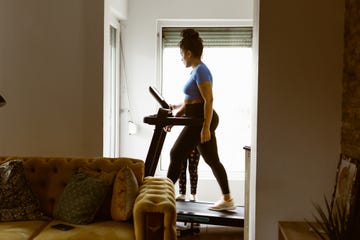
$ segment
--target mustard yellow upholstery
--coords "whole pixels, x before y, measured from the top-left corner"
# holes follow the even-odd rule
[[[148,197],[153,200],[159,212],[165,217],[163,222],[165,227],[164,240],[172,240],[176,239],[176,209],[173,185],[169,179],[146,179],[144,183],[144,162],[138,159],[126,158],[72,158],[50,157],[0,157],[0,163],[10,160],[18,159],[23,161],[24,168],[27,179],[32,189],[39,199],[41,207],[48,216],[52,217],[54,209],[65,187],[74,173],[80,168],[90,168],[98,171],[115,172],[125,167],[129,167],[133,172],[140,188],[145,184],[135,203],[134,209],[138,209],[137,213],[146,214],[146,207],[137,207],[137,202],[142,203],[147,201]],[[64,223],[56,220],[47,221],[0,222],[0,239],[23,240],[27,239],[42,240],[59,240],[63,239],[72,240],[96,240],[100,239],[113,240],[149,239],[141,229],[135,229],[138,227],[144,227],[144,225],[138,224],[133,224],[132,221],[123,222],[119,221],[112,221],[110,213],[110,205],[101,208],[100,216],[108,216],[108,219],[98,219],[93,223],[86,225],[77,225],[65,223],[76,227],[68,231],[63,231],[51,228],[51,224]],[[135,215],[133,223],[141,222],[144,217],[142,215],[139,220]],[[156,194],[164,196],[159,198],[155,197]],[[151,195],[147,196],[147,190]],[[165,213],[161,211],[167,211],[170,213]],[[150,213],[154,212],[153,208]],[[158,184],[162,186],[155,186]]]
[[[176,240],[176,217],[177,215],[176,210],[175,193],[173,184],[171,180],[167,178],[146,177],[143,184],[140,188],[139,194],[136,200],[134,208],[135,228],[136,240],[144,240],[146,236],[151,239],[157,239]],[[148,219],[146,213],[154,213],[155,219],[154,221]],[[148,222],[155,222],[159,223],[149,225]],[[156,219],[160,215],[163,221]],[[152,237],[149,235],[155,235]]]
[[[128,168],[121,168],[118,172],[114,181],[112,197],[111,206],[111,215],[113,220],[124,221],[129,220],[132,216],[133,209],[135,200],[137,198],[139,187],[137,184],[136,178],[133,172]]]
[[[131,240],[135,239],[134,230],[132,223],[127,222],[107,221],[95,222],[88,225],[71,225],[76,227],[74,229],[67,231],[61,231],[53,228],[50,226],[61,223],[66,224],[66,222],[58,221],[52,221],[33,239],[36,240],[93,240]]]
[[[49,222],[43,221],[18,221],[16,222],[0,222],[0,239],[5,240],[24,240],[33,239],[33,237],[37,235],[48,223]]]

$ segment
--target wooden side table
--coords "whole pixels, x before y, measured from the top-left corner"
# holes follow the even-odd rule
[[[310,229],[307,223],[305,222],[279,222],[278,228],[279,236],[279,240],[319,240],[320,238],[312,231]]]

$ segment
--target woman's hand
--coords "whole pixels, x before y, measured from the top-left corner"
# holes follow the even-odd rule
[[[181,104],[173,105],[170,104],[170,110],[172,114],[173,115],[172,111],[174,110],[178,110],[175,114],[174,116],[177,117],[183,116],[184,114],[185,104]],[[174,125],[169,125],[164,127],[163,126],[163,130],[166,132],[170,132],[173,126]]]
[[[163,126],[163,130],[166,132],[170,132],[173,126],[174,125],[168,125],[164,127]]]
[[[201,131],[201,143],[203,143],[207,142],[211,140],[211,133],[209,128],[205,128],[203,127]]]

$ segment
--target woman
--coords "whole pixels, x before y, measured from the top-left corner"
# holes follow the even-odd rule
[[[217,149],[217,144],[215,134],[215,130],[218,124],[219,119],[215,111],[213,111],[212,76],[207,66],[201,60],[203,48],[203,44],[198,32],[193,29],[186,29],[182,31],[182,39],[179,44],[183,63],[187,67],[192,67],[192,71],[189,79],[184,88],[185,100],[183,104],[179,107],[175,116],[184,116],[198,118],[203,118],[203,124],[199,126],[185,126],[176,141],[170,153],[170,163],[167,176],[175,183],[179,177],[181,167],[186,160],[190,152],[196,147],[206,162],[210,167],[221,189],[223,196],[220,200],[210,207],[210,209],[219,211],[224,210],[232,210],[236,208],[233,200],[230,194],[227,176],[224,166],[220,162]]]

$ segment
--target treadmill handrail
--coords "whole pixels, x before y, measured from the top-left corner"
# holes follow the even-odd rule
[[[159,120],[157,116],[158,115],[149,115],[151,116],[144,117],[144,123],[146,123],[152,125],[158,125],[156,124],[165,125],[200,125],[203,123],[203,119],[198,118],[182,117],[167,117],[164,119]]]
[[[146,123],[152,125],[164,126],[171,125],[200,125],[204,122],[202,118],[181,117],[176,117],[172,116],[168,109],[163,108],[159,108],[158,113],[158,114],[148,116],[144,117],[144,123]]]

